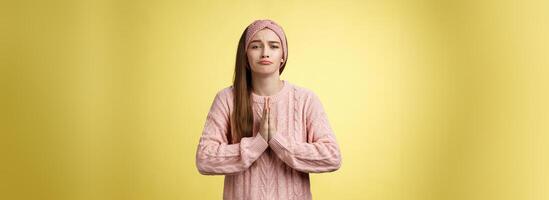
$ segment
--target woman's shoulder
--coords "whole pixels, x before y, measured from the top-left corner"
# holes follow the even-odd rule
[[[232,98],[234,94],[233,86],[232,85],[224,87],[217,91],[216,96],[217,97],[224,100],[228,100]]]
[[[296,84],[292,84],[292,86],[294,89],[296,98],[303,101],[308,101],[317,99],[318,97],[315,91],[312,89],[302,86]]]
[[[307,97],[313,95],[315,95],[315,93],[312,89],[304,87],[305,86],[295,85],[294,83],[293,88],[294,86],[294,90],[298,95]]]

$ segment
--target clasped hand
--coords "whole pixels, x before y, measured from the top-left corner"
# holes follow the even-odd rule
[[[271,138],[276,134],[276,130],[275,126],[276,126],[274,118],[271,114],[270,103],[270,99],[266,98],[265,102],[264,100],[264,105],[262,118],[260,124],[260,133],[263,137],[265,140],[270,141]]]

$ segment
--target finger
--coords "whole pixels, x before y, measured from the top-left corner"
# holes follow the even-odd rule
[[[274,113],[271,120],[273,130],[275,130],[277,125],[277,119]]]
[[[268,118],[268,114],[270,111],[270,104],[269,106],[270,102],[270,98],[267,98],[266,100],[266,104],[267,116]]]
[[[269,125],[270,127],[274,127],[274,125],[275,123],[273,114],[270,112],[270,109],[268,114],[269,116]]]
[[[267,121],[266,119],[267,123],[267,128],[269,135],[270,133],[270,129],[269,129],[271,121],[270,118],[270,110],[268,107],[267,112]]]
[[[263,114],[263,118],[265,118],[267,113],[268,108],[267,105],[267,101],[265,101],[264,104]]]

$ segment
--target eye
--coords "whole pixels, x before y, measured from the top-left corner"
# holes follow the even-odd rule
[[[272,48],[280,48],[277,46],[273,45]]]

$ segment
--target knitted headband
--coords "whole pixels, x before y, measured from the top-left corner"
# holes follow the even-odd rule
[[[274,32],[280,39],[284,56],[283,55],[284,60],[281,64],[282,67],[286,62],[287,60],[287,52],[288,54],[287,47],[286,38],[285,34],[283,30],[278,24],[273,21],[268,19],[263,19],[265,20],[256,20],[247,27],[245,42],[246,40],[245,44],[246,52],[250,41],[255,34],[259,31],[265,28],[268,28]],[[279,70],[282,71],[283,69]]]

